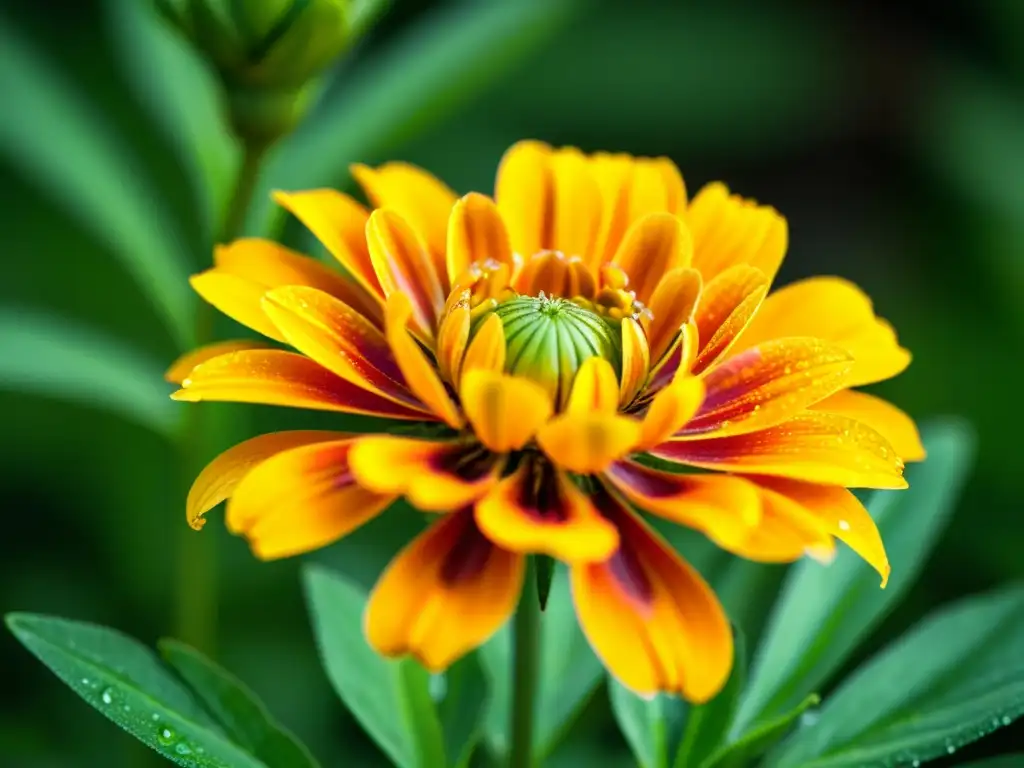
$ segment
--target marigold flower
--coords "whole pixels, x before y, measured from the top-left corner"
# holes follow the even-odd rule
[[[851,388],[896,376],[911,359],[860,289],[838,278],[812,278],[768,294],[787,247],[787,223],[777,212],[710,184],[689,200],[680,173],[670,161],[557,149],[530,140],[511,147],[500,164],[494,199],[474,192],[461,198],[423,170],[400,163],[352,169],[376,210],[329,189],[277,194],[276,200],[312,230],[348,275],[270,242],[245,238],[216,250],[214,266],[191,281],[200,295],[227,315],[293,349],[217,346],[191,354],[172,369],[180,400],[238,401],[363,414],[415,424],[404,434],[357,435],[324,431],[286,432],[259,436],[222,453],[198,477],[188,499],[188,520],[198,529],[206,512],[227,498],[227,524],[262,558],[286,557],[327,545],[376,516],[400,496],[438,517],[393,561],[372,593],[366,616],[367,639],[384,654],[412,654],[437,671],[490,637],[513,613],[523,585],[525,555],[546,553],[568,564],[577,616],[591,644],[611,672],[637,693],[677,692],[698,703],[712,697],[727,679],[733,655],[729,623],[709,586],[643,520],[640,510],[697,529],[728,551],[760,562],[790,562],[806,554],[826,560],[843,540],[887,579],[890,569],[877,528],[848,487],[904,488],[903,462],[924,456],[914,423],[894,406]]]

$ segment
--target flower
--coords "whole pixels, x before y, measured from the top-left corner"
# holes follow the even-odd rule
[[[911,359],[862,291],[837,277],[804,280],[767,295],[787,246],[787,223],[778,213],[711,183],[689,201],[680,173],[669,160],[582,153],[527,140],[510,148],[499,167],[494,199],[474,192],[461,198],[423,170],[400,163],[352,169],[376,210],[329,189],[277,194],[276,200],[310,228],[349,276],[267,241],[245,239],[217,249],[214,268],[192,278],[195,289],[215,307],[271,339],[296,349],[214,346],[180,360],[169,376],[182,382],[175,399],[250,402],[362,414],[389,420],[375,435],[308,431],[262,435],[226,451],[201,472],[188,498],[188,520],[198,529],[205,513],[227,498],[227,525],[265,559],[288,556],[326,545],[374,517],[400,496],[437,517],[389,566],[370,597],[365,619],[368,641],[386,655],[412,654],[435,671],[490,637],[514,612],[523,584],[525,555],[545,553],[567,563],[578,621],[596,652],[616,678],[638,693],[677,692],[698,703],[715,695],[729,675],[733,651],[729,623],[709,586],[645,522],[639,510],[700,530],[727,551],[766,563],[830,557],[839,538],[879,571],[884,585],[890,569],[877,528],[849,487],[903,488],[903,462],[924,456],[913,422],[894,406],[851,388],[897,375]],[[413,425],[395,434],[395,420]]]

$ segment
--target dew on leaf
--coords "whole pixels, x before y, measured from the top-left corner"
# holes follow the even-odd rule
[[[174,731],[165,725],[159,725],[157,731],[157,738],[158,742],[164,745],[171,745],[176,739],[176,735]]]
[[[107,688],[102,692],[101,697],[102,702],[107,705],[111,704],[113,698],[111,689]]]

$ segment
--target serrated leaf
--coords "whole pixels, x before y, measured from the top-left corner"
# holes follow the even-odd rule
[[[678,742],[683,720],[686,716],[687,704],[678,698],[659,694],[649,699],[641,698],[610,676],[608,680],[609,697],[613,714],[640,767],[645,768],[666,768],[669,764],[669,756]]]
[[[857,646],[910,588],[951,515],[961,487],[972,462],[975,441],[968,427],[956,421],[938,421],[926,426],[922,434],[929,457],[925,463],[907,468],[908,490],[877,492],[867,505],[882,534],[893,569],[888,588],[880,590],[877,575],[850,551],[841,551],[831,566],[822,566],[808,559],[792,567],[759,647],[733,732],[748,730],[751,724],[770,718],[793,706],[810,692],[821,687]]]
[[[38,615],[16,613],[6,616],[7,626],[20,642],[83,699],[113,722],[172,762],[187,768],[268,768],[264,764],[229,741],[210,717],[193,699],[188,691],[149,649],[118,631],[91,624]]]
[[[0,90],[8,104],[18,104],[17,109],[8,109],[0,123],[0,153],[109,248],[151,300],[182,349],[191,344],[194,299],[187,282],[190,267],[187,249],[160,195],[139,174],[137,162],[125,150],[111,126],[77,89],[0,16]]]
[[[541,678],[538,695],[534,750],[535,758],[541,760],[551,753],[600,682],[604,669],[589,646],[576,620],[565,566],[556,565],[548,604],[541,616]],[[508,749],[507,737],[511,686],[511,630],[507,625],[478,651],[491,685],[491,702],[486,717],[486,735],[492,750],[501,755]]]
[[[36,310],[9,307],[0,311],[0,388],[79,403],[113,412],[166,436],[174,434],[180,412],[169,398],[169,388],[163,380],[163,366],[114,339],[74,321]]]
[[[735,715],[746,678],[746,656],[744,634],[734,626],[734,660],[731,674],[722,691],[712,700],[704,704],[691,707],[681,741],[673,763],[674,768],[686,768],[699,765],[724,743]]]
[[[307,565],[303,571],[308,606],[312,618],[322,662],[336,692],[365,730],[396,765],[402,768],[434,768],[445,764],[444,739],[437,712],[430,696],[427,671],[412,659],[390,660],[378,655],[366,642],[362,629],[366,596],[359,588],[340,575],[319,566]]]
[[[162,657],[184,681],[204,708],[223,729],[233,742],[260,760],[269,768],[318,768],[317,762],[305,747],[289,732],[277,723],[257,697],[236,678],[191,647],[176,640],[164,639],[157,644]]]
[[[1024,587],[1016,587],[983,596],[966,599],[931,616],[863,665],[830,696],[813,725],[798,732],[769,760],[773,768],[851,768],[866,765],[927,760],[951,752],[1024,715]]]
[[[700,764],[700,768],[743,768],[751,763],[753,759],[767,752],[793,729],[805,712],[820,703],[818,694],[810,694],[791,711],[767,721],[745,733],[739,738],[722,747]]]
[[[437,707],[444,735],[445,750],[448,757],[448,764],[461,768],[468,765],[474,750],[482,735],[484,711],[488,693],[487,682],[476,654],[469,654],[450,667],[444,675],[444,691]]]
[[[467,3],[435,10],[389,46],[359,62],[354,77],[285,143],[272,159],[264,178],[264,191],[339,185],[348,177],[348,166],[354,162],[373,162],[454,110],[556,31],[580,4],[572,0],[521,0],[515,3]],[[284,219],[281,211],[270,209],[268,194],[259,194],[250,221],[252,231],[265,230],[269,215],[278,222]]]

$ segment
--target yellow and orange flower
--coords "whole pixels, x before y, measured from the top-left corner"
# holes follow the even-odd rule
[[[890,568],[877,529],[848,487],[902,488],[903,461],[923,458],[914,423],[896,407],[852,388],[897,375],[911,359],[861,290],[838,278],[814,278],[768,293],[787,247],[787,223],[778,213],[711,183],[689,201],[680,173],[670,161],[556,149],[532,140],[512,146],[499,167],[494,198],[473,192],[460,198],[432,175],[403,163],[352,169],[375,210],[331,189],[276,194],[277,201],[305,224],[344,268],[344,275],[269,241],[245,239],[217,249],[214,267],[192,278],[200,296],[231,317],[296,351],[251,343],[214,345],[184,357],[168,375],[181,384],[176,400],[249,402],[368,415],[426,425],[431,429],[365,435],[313,430],[259,436],[222,453],[198,477],[188,499],[188,520],[198,529],[205,513],[226,498],[229,529],[246,537],[259,558],[280,558],[324,546],[370,520],[400,496],[437,518],[386,570],[370,598],[365,621],[369,642],[385,654],[413,654],[432,670],[441,669],[491,636],[513,613],[523,587],[525,556],[546,553],[568,564],[578,621],[610,672],[638,693],[677,692],[697,702],[712,698],[728,676],[733,655],[729,623],[709,586],[642,520],[639,510],[697,529],[729,552],[763,562],[788,562],[807,554],[828,559],[839,538],[887,578]]]

